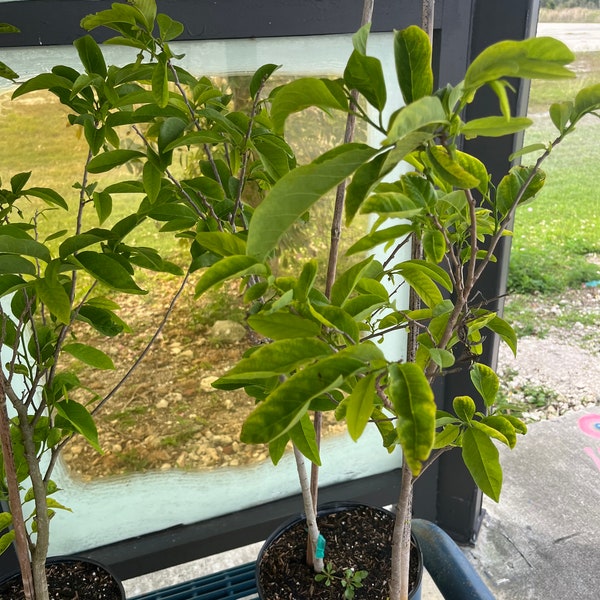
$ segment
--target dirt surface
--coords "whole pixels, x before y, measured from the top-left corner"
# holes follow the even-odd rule
[[[498,371],[509,399],[523,406],[526,418],[533,420],[556,417],[571,411],[600,403],[600,288],[589,287],[570,291],[555,297],[532,297],[528,304],[537,312],[538,335],[530,335],[519,338],[517,357],[513,356],[511,351],[505,346],[501,346]],[[573,311],[579,316],[579,320],[570,321],[562,327],[554,326],[545,327],[544,323],[559,320]]]
[[[259,584],[263,597],[273,600],[337,600],[346,596],[340,579],[348,568],[354,573],[366,571],[367,575],[354,590],[356,600],[386,600],[389,595],[388,589],[391,572],[391,552],[394,518],[392,514],[364,506],[321,516],[318,520],[319,530],[327,541],[326,566],[330,564],[333,576],[328,583],[315,581],[315,573],[306,563],[306,525],[304,521],[298,522],[281,532],[258,560],[260,564]],[[417,581],[419,565],[417,556],[412,552],[410,570],[411,591]]]
[[[240,391],[224,392],[215,390],[210,384],[237,361],[250,343],[242,330],[240,340],[212,335],[212,324],[206,322],[214,308],[193,300],[193,285],[188,285],[153,347],[128,380],[102,408],[96,417],[103,454],[98,454],[80,438],[75,438],[66,448],[63,455],[71,470],[85,480],[136,471],[180,469],[200,469],[239,465],[267,458],[266,450],[261,447],[243,445],[238,441],[241,424],[253,406],[253,400]],[[176,281],[161,281],[160,287],[148,296],[125,296],[119,299],[122,317],[127,316],[132,331],[108,342],[100,340],[100,344],[119,368],[115,371],[82,371],[78,376],[101,397],[110,392],[151,339],[177,287]],[[98,338],[87,337],[86,343],[98,343]]]

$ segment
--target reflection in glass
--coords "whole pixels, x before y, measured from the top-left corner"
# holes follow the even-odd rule
[[[71,552],[183,523],[194,522],[280,498],[297,492],[296,472],[289,457],[274,470],[264,449],[238,443],[240,425],[254,403],[241,392],[219,392],[209,384],[233,364],[251,341],[231,324],[218,333],[215,322],[243,322],[244,309],[235,285],[208,296],[199,303],[194,300],[192,281],[151,354],[128,382],[105,407],[97,418],[104,455],[99,455],[76,438],[69,444],[55,476],[63,490],[60,501],[73,509],[73,514],[57,515],[52,553]],[[351,50],[350,37],[326,36],[315,38],[252,40],[176,44],[173,50],[186,53],[182,66],[190,71],[211,76],[225,92],[232,93],[235,106],[242,107],[248,100],[248,74],[275,57],[283,66],[273,86],[299,75],[331,76],[340,73]],[[73,196],[72,183],[79,180],[85,147],[76,128],[66,128],[66,110],[54,98],[39,92],[10,103],[8,93],[0,95],[0,116],[3,133],[0,150],[3,161],[3,178],[32,168],[31,157],[36,156],[38,167],[33,169],[32,184],[56,187],[66,197]],[[139,284],[150,291],[149,296],[124,296],[121,305],[133,332],[116,340],[107,350],[122,369],[112,377],[79,375],[101,397],[113,388],[133,356],[146,344],[178,283],[175,278],[155,274]],[[380,457],[364,456],[363,448],[374,447],[368,436],[356,445],[338,431],[332,423],[325,441],[322,481],[324,485],[396,468],[398,456],[390,457],[382,448]],[[330,118],[317,110],[293,117],[286,130],[301,165],[340,140],[343,133],[344,117]],[[327,222],[332,203],[326,198],[316,209],[312,219],[291,232],[286,250],[276,257],[276,268],[284,274],[287,266],[310,257],[321,259],[329,231],[319,230],[319,225]],[[69,48],[3,50],[1,59],[26,78],[33,75],[31,64],[45,72],[54,64],[73,64],[76,55]],[[141,245],[171,244],[169,259],[185,264],[186,245],[172,245],[173,237],[161,235],[152,222],[134,243]],[[371,53],[387,56],[392,36],[381,34],[371,37]],[[189,176],[198,167],[193,155],[183,155],[176,167]],[[127,62],[131,57],[118,54],[124,50],[109,48],[108,62]],[[50,230],[57,228],[51,212],[42,215]],[[383,60],[387,77],[394,77],[393,65]],[[359,138],[375,144],[366,131],[359,131]],[[399,106],[398,98],[389,98],[389,106]],[[32,202],[32,215],[39,208]],[[55,116],[62,110],[65,119]]]

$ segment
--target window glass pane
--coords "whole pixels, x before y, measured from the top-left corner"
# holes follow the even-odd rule
[[[192,299],[193,285],[146,363],[142,364],[131,383],[106,405],[98,419],[105,454],[100,456],[76,439],[69,444],[53,476],[63,491],[56,498],[74,512],[55,515],[51,553],[70,553],[173,526],[207,519],[298,493],[298,483],[292,455],[287,455],[275,469],[261,447],[244,448],[237,440],[241,423],[254,404],[240,392],[226,397],[210,389],[210,378],[221,374],[239,357],[244,345],[211,340],[213,321],[243,316],[243,307],[226,295],[214,295],[198,304]],[[234,102],[244,103],[248,76],[264,63],[275,62],[282,64],[274,83],[302,75],[327,76],[340,75],[352,50],[350,35],[289,38],[173,43],[173,51],[186,54],[181,65],[194,74],[209,75],[234,94]],[[1,83],[0,124],[5,133],[0,144],[3,180],[18,171],[31,170],[30,156],[40,156],[31,181],[37,185],[58,185],[66,197],[73,194],[71,187],[87,145],[71,133],[65,138],[66,112],[54,98],[37,92],[10,103],[8,92],[10,84]],[[389,455],[382,446],[376,431],[369,431],[357,445],[332,425],[323,443],[322,484],[326,485],[398,468],[399,454]],[[153,286],[150,280],[140,283],[151,288],[149,296],[123,298],[124,315],[134,313],[139,335],[129,335],[112,342],[116,362],[133,357],[145,344],[178,282],[169,278]],[[316,111],[294,119],[287,132],[300,162],[306,162],[342,137],[344,118],[334,121]],[[67,47],[0,49],[0,58],[25,79],[58,64],[80,67],[75,51]],[[372,34],[368,51],[382,59],[390,90],[396,89],[391,34]],[[299,231],[295,249],[318,253],[324,246],[330,231]],[[104,47],[108,63],[123,64],[134,59],[135,52],[115,47]],[[402,337],[386,340],[388,354],[401,357],[405,343]],[[281,257],[280,269],[309,257],[295,251]],[[104,386],[107,392],[114,383],[103,376],[90,380],[91,387]],[[371,144],[379,143],[369,131],[359,130],[358,135]],[[328,201],[320,208],[318,221],[327,222]],[[387,99],[393,109],[402,104],[399,93]],[[162,243],[158,232],[146,231],[152,243]],[[65,119],[55,118],[59,110],[65,112]],[[173,246],[174,261],[179,250]],[[373,447],[381,450],[373,457]]]

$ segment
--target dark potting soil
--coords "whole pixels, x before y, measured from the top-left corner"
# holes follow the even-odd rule
[[[47,572],[50,600],[123,600],[123,596],[119,586],[112,576],[99,566],[91,563],[76,561],[71,561],[60,563],[53,563],[46,566]],[[24,594],[21,579],[17,576],[4,584],[0,585],[0,600],[24,600]]]
[[[362,583],[362,588],[355,588],[355,600],[386,600],[389,595],[388,591],[391,572],[391,545],[394,523],[394,516],[366,506],[359,506],[317,518],[321,534],[326,538],[325,564],[332,563],[336,574],[341,576],[347,568],[369,571]],[[330,586],[316,581],[314,571],[306,565],[306,544],[307,534],[305,522],[301,521],[290,527],[263,554],[259,577],[265,596],[264,600],[339,600],[344,597],[344,588],[339,580],[333,581]],[[410,579],[412,587],[418,579],[419,562],[416,553],[411,552]]]

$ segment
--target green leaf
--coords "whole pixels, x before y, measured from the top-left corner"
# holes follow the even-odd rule
[[[376,109],[380,112],[384,109],[386,103],[387,95],[382,66],[380,61],[376,58],[368,56],[356,50],[354,50],[349,59],[344,72],[344,80],[349,89],[355,89]]]
[[[569,101],[565,101],[551,104],[549,114],[553,123],[560,132],[563,133],[571,118],[573,111],[573,102]],[[542,149],[545,147],[543,144]]]
[[[94,192],[93,197],[93,202],[98,218],[99,225],[101,225],[108,219],[112,212],[112,196],[105,191],[101,192]]]
[[[355,215],[359,210],[362,203],[373,188],[385,174],[382,167],[389,153],[388,151],[378,155],[370,161],[360,166],[356,171],[349,186],[348,184],[345,202],[345,215],[347,224],[350,224]]]
[[[419,27],[413,25],[403,30],[394,33],[394,50],[396,70],[398,81],[405,103],[409,104],[423,97],[429,96],[432,92],[434,79],[431,64],[431,43],[426,32]]]
[[[158,58],[158,62],[154,65],[151,84],[154,98],[159,107],[163,108],[167,106],[169,100],[168,73],[168,68],[165,55],[161,54]]]
[[[318,200],[327,192],[353,173],[359,166],[371,158],[377,151],[369,146],[354,143],[345,144],[327,152],[308,165],[293,169],[278,181],[267,196],[258,206],[253,215],[248,233],[247,254],[261,261],[274,249],[285,232]]]
[[[407,105],[399,110],[392,119],[386,138],[382,144],[389,145],[400,142],[405,138],[425,127],[441,125],[447,123],[447,117],[441,101],[437,96],[424,96]],[[427,131],[419,134],[416,139],[414,147],[411,139],[411,147],[404,154],[417,147],[423,141],[433,136]],[[398,162],[404,156],[397,158]]]
[[[16,535],[14,529],[8,532],[0,537],[0,554],[7,550],[12,544],[15,539]]]
[[[246,251],[246,244],[243,239],[231,233],[221,232],[199,232],[196,236],[196,241],[204,248],[219,256],[245,255]]]
[[[532,125],[533,121],[525,117],[515,117],[508,119],[501,116],[491,116],[472,120],[465,124],[461,129],[461,133],[468,139],[472,139],[479,136],[494,137],[499,137],[516,133],[525,129]]]
[[[0,515],[0,531],[1,531],[7,528],[12,522],[12,517],[11,513],[7,512],[1,512]]]
[[[503,177],[498,186],[496,194],[496,208],[501,215],[507,215],[514,207],[516,203],[521,204],[533,198],[541,189],[545,182],[545,173],[542,171],[535,171],[535,167],[514,166],[507,175]],[[526,183],[530,178],[532,173],[535,173],[528,184]]]
[[[11,189],[14,194],[19,194],[31,176],[31,171],[27,172],[23,172],[12,176],[10,181],[11,185]]]
[[[502,485],[502,471],[499,460],[499,454],[498,450],[487,434],[478,429],[468,428],[463,432],[462,441],[462,457],[477,486],[494,501],[498,502]]]
[[[344,334],[357,344],[360,338],[360,332],[358,324],[350,314],[341,308],[331,305],[318,305],[309,307],[311,314],[321,321],[325,327],[335,330]]]
[[[43,90],[47,90],[51,88],[64,88],[70,90],[72,87],[72,81],[67,78],[50,73],[43,73],[32,78],[19,86],[13,93],[12,97],[13,99],[33,91]]]
[[[484,167],[473,173],[474,169],[469,169],[466,163],[461,164],[459,157],[461,153],[456,150],[452,156],[445,147],[439,146],[431,146],[428,150],[428,157],[432,164],[435,174],[445,182],[454,187],[465,189],[478,188],[482,183],[482,179],[488,180],[487,172]],[[473,156],[469,158],[476,160]]]
[[[353,292],[360,279],[362,278],[365,272],[373,261],[373,257],[371,256],[357,263],[338,276],[333,284],[331,291],[331,301],[333,305],[341,307]]]
[[[539,37],[518,41],[502,41],[488,47],[475,58],[467,70],[464,81],[465,93],[470,96],[475,90],[488,82],[509,77],[549,79],[570,78],[576,75],[563,65],[571,63],[575,59],[574,55],[565,44],[555,39],[547,37]]]
[[[58,414],[56,421],[56,425],[65,429],[68,429],[81,434],[93,448],[100,452],[101,450],[98,439],[98,433],[93,418],[87,409],[81,404],[72,400],[63,400],[54,404]]]
[[[509,421],[514,428],[516,433],[523,434],[523,435],[527,433],[527,428],[526,424],[516,417],[512,415],[501,415],[504,419]]]
[[[493,415],[482,418],[481,423],[486,426],[495,430],[501,434],[502,438],[495,436],[490,433],[490,436],[501,441],[511,448],[514,448],[517,442],[516,431],[515,427],[508,419],[501,415]]]
[[[454,445],[460,433],[460,428],[457,424],[450,423],[445,426],[441,431],[436,433],[436,435],[433,448],[436,449],[444,448],[448,446]]]
[[[117,150],[107,151],[93,158],[88,165],[89,172],[97,174],[109,171],[114,168],[122,165],[136,158],[141,158],[146,156],[141,151],[122,149]]]
[[[427,259],[436,264],[439,264],[445,257],[447,247],[445,238],[442,232],[436,229],[437,230],[428,230],[424,232],[423,239],[423,250]]]
[[[51,206],[58,206],[68,211],[68,204],[60,194],[53,189],[40,187],[33,187],[23,191],[23,193],[29,196],[34,196],[39,198]]]
[[[268,444],[269,451],[269,455],[274,465],[277,465],[284,454],[287,448],[288,443],[290,439],[289,435],[282,435],[274,440]]]
[[[415,229],[409,224],[400,224],[384,229],[380,229],[361,238],[347,250],[346,254],[350,255],[366,251],[385,243],[394,241],[399,242]]]
[[[6,79],[14,81],[19,77],[18,73],[17,73],[4,62],[0,61],[0,77]]]
[[[249,89],[251,98],[255,99],[257,94],[262,88],[265,82],[276,70],[280,68],[280,65],[270,63],[261,66],[254,74],[249,85]]]
[[[90,251],[85,251],[77,254],[74,258],[87,272],[100,282],[103,283],[113,289],[135,294],[143,294],[147,293],[138,286],[123,265],[117,260],[106,254]]]
[[[184,25],[165,14],[160,14],[156,15],[156,21],[158,25],[161,39],[166,42],[170,41],[179,37],[184,32]]]
[[[305,318],[298,315],[286,312],[277,312],[268,314],[259,314],[249,317],[248,323],[254,330],[268,338],[276,340],[295,338],[302,338],[319,335],[321,328],[319,323]]]
[[[332,356],[324,358],[294,374],[273,391],[267,398],[256,407],[243,424],[241,438],[246,443],[267,443],[288,432],[302,417],[308,409],[312,400],[339,387],[346,378],[369,367],[370,362],[383,359],[382,353],[375,345],[364,343],[357,346],[352,346],[343,350]]]
[[[76,40],[73,43],[78,53],[80,59],[86,71],[90,75],[95,74],[105,78],[107,74],[107,67],[102,53],[96,41],[90,35],[86,35]]]
[[[213,384],[216,389],[236,389],[243,386],[252,380],[263,379],[284,374],[290,374],[302,365],[310,361],[332,354],[332,350],[329,345],[315,338],[287,338],[263,345],[247,357],[242,359]]]
[[[414,363],[390,364],[389,372],[390,378],[389,393],[398,421],[396,427],[403,452],[403,456],[415,476],[421,472],[422,462],[428,458],[434,442],[436,410],[433,392],[421,368]]]
[[[498,334],[501,338],[509,347],[515,356],[517,352],[517,345],[518,341],[516,333],[510,324],[502,318],[496,316],[496,317],[487,323],[487,328]]]
[[[435,348],[426,348],[433,362],[443,369],[451,367],[455,362],[455,358],[452,352],[443,349]]]
[[[48,277],[48,269],[46,278],[35,279],[35,287],[36,293],[51,315],[55,316],[60,323],[69,324],[71,319],[71,301],[64,287],[56,277]]]
[[[95,368],[103,370],[114,370],[115,366],[111,358],[101,350],[89,345],[81,343],[70,343],[63,346],[63,350],[80,361]]]
[[[21,256],[15,255],[8,254],[4,255],[0,255],[0,274],[21,274],[36,275],[37,271],[35,265],[29,260]]]
[[[20,238],[14,237],[10,235],[0,235],[0,253],[30,256],[42,260],[48,264],[52,259],[50,253],[50,252],[46,246],[32,239]]]
[[[48,497],[46,498],[47,506],[54,509],[54,508],[71,512],[73,510],[63,505],[59,502],[53,498]]]
[[[266,266],[252,257],[235,255],[237,256],[227,256],[207,269],[200,278],[196,285],[195,292],[195,297],[197,298],[210,288],[234,277],[241,277],[252,274],[265,274],[266,270]]]
[[[19,33],[20,29],[17,27],[8,23],[0,23],[0,33],[5,34],[15,33]]]
[[[585,114],[600,108],[600,84],[593,84],[595,85],[588,86],[580,90],[575,97],[574,109],[579,118]]]
[[[144,189],[150,203],[155,203],[161,189],[162,179],[162,171],[149,161],[143,165],[142,178]]]
[[[81,306],[77,316],[78,320],[86,322],[103,335],[110,337],[114,337],[124,331],[130,331],[129,327],[113,312],[105,308],[87,304]]]
[[[355,442],[359,439],[371,417],[373,410],[375,398],[375,374],[370,374],[367,376],[359,379],[349,396],[343,401],[346,406],[346,420],[349,434]]]
[[[334,87],[324,80],[313,78],[302,78],[291,82],[278,89],[272,100],[271,116],[275,132],[282,132],[285,121],[290,114],[301,111],[312,106],[318,107],[324,110],[333,109],[347,111],[348,103],[341,89],[336,94]]]
[[[471,397],[467,396],[456,396],[453,401],[453,407],[454,411],[459,419],[464,423],[468,424],[471,422],[476,411],[476,406],[474,402]]]
[[[300,421],[293,426],[289,432],[291,440],[300,452],[314,464],[320,466],[321,463],[315,429],[308,414],[304,414]]]
[[[496,399],[497,394],[499,390],[499,378],[493,369],[486,365],[479,363],[475,363],[470,372],[470,379],[488,407],[493,405]]]

